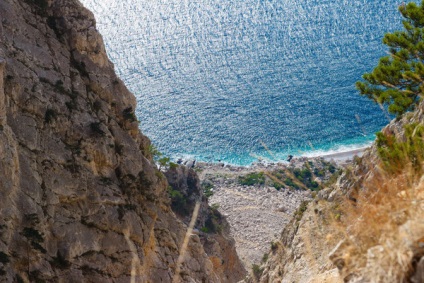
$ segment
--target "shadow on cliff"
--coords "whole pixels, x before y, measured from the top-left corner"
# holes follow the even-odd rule
[[[171,207],[178,217],[188,226],[197,202],[200,204],[199,213],[194,226],[194,233],[198,234],[206,253],[213,264],[215,270],[219,270],[222,275],[220,278],[221,282],[237,282],[244,278],[246,274],[244,267],[237,255],[234,239],[230,235],[230,227],[227,221],[216,208],[209,206],[207,197],[204,193],[204,189],[201,184],[198,176],[194,170],[181,164],[180,166],[170,168],[164,173],[170,186],[168,189],[171,200]]]

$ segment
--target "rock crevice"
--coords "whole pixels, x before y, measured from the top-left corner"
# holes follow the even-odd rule
[[[134,115],[136,100],[115,73],[112,64],[107,57],[102,38],[96,29],[94,16],[76,0],[5,0],[0,2],[0,244],[0,282],[128,282],[132,277],[141,282],[171,282],[174,277],[178,255],[187,227],[171,210],[166,178],[156,167],[149,150],[150,142],[138,129],[138,122]],[[194,235],[190,239],[186,258],[183,262],[180,276],[184,282],[219,282],[222,270],[215,269],[198,236]]]

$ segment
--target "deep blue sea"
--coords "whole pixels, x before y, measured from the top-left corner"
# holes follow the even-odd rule
[[[137,115],[142,130],[153,142],[159,150],[175,159],[191,157],[205,161],[247,165],[260,158],[266,161],[284,160],[289,155],[314,155],[327,151],[333,152],[364,146],[374,140],[374,133],[388,123],[387,115],[376,105],[359,95],[354,86],[364,72],[370,72],[387,50],[381,41],[385,32],[401,29],[401,16],[398,10],[399,0],[196,0],[82,0],[85,6],[95,13],[98,28],[103,35],[107,50],[118,74],[138,99]]]

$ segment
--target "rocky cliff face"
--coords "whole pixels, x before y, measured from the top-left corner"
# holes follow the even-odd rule
[[[206,253],[213,264],[215,270],[219,271],[218,275],[221,282],[237,282],[245,277],[246,271],[236,252],[235,243],[234,239],[230,235],[230,226],[226,219],[221,215],[217,209],[209,207],[208,203],[208,199],[204,194],[199,178],[195,171],[184,166],[176,168],[171,168],[165,174],[172,189],[179,192],[183,198],[184,202],[182,204],[180,198],[173,199],[171,207],[182,221],[188,225],[191,219],[191,213],[194,209],[196,203],[200,203],[199,215],[194,227],[199,236]]]
[[[138,123],[134,115],[135,99],[115,74],[113,66],[108,60],[101,37],[96,30],[94,16],[75,0],[1,0],[0,5],[0,264],[0,282],[130,282],[169,282],[173,280],[188,282],[219,282],[222,275],[204,249],[198,235],[190,235],[185,258],[182,262],[180,274],[174,278],[178,256],[187,228],[170,209],[166,179],[153,163],[149,151],[150,141],[138,131]]]
[[[402,158],[395,159],[394,167],[397,173],[392,172],[380,158],[377,143],[373,145],[363,156],[346,169],[336,184],[319,192],[316,198],[306,206],[298,210],[291,222],[285,229],[280,238],[272,247],[267,262],[257,269],[255,275],[250,276],[248,282],[381,282],[424,282],[424,226],[422,220],[424,216],[424,185],[423,168],[424,152],[421,139],[400,149]],[[407,142],[405,125],[415,125],[411,135],[419,136],[424,120],[424,103],[421,101],[414,112],[408,113],[401,118],[390,122],[381,132],[394,137],[397,142]],[[415,145],[416,154],[410,154]]]
[[[330,283],[343,282],[336,267],[329,258],[328,254],[332,251],[334,241],[331,237],[340,237],[329,223],[331,216],[327,211],[329,206],[327,202],[322,200],[314,200],[306,206],[301,206],[289,224],[285,227],[279,240],[272,243],[266,262],[254,269],[247,282],[280,282],[289,283],[293,282],[302,283],[320,283],[325,282]]]

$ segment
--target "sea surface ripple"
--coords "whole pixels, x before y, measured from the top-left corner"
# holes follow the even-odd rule
[[[401,16],[398,10],[399,0],[242,0],[201,0],[197,1],[179,0],[82,0],[83,4],[95,13],[98,27],[104,38],[108,53],[119,75],[138,99],[137,115],[142,130],[162,152],[174,158],[190,156],[199,160],[214,162],[220,161],[241,165],[247,165],[259,159],[274,161],[285,159],[288,154],[305,155],[326,151],[335,151],[363,146],[374,139],[374,133],[387,123],[388,116],[376,105],[359,95],[354,86],[364,72],[370,72],[386,51],[381,41],[385,32],[401,29]]]

